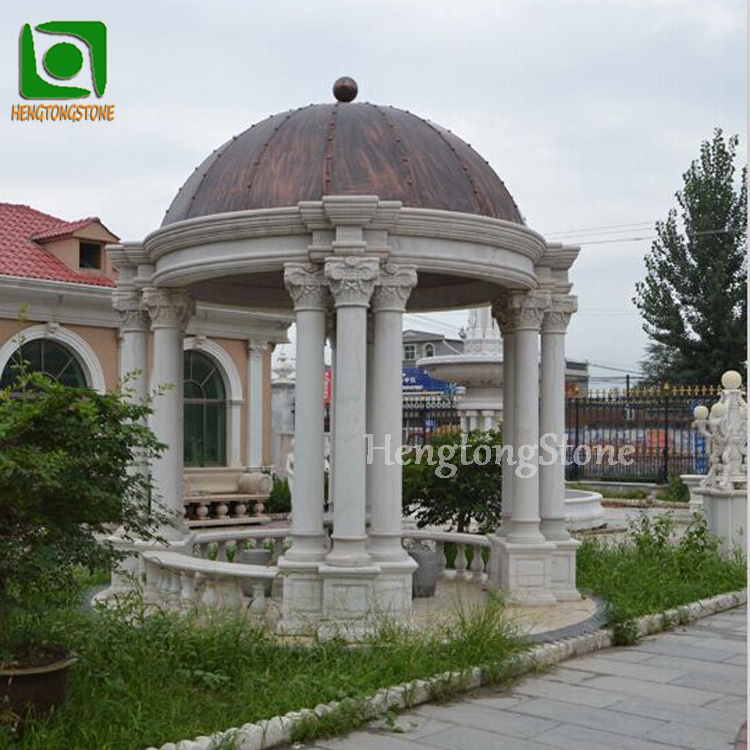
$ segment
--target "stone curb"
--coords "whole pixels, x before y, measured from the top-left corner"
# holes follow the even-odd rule
[[[218,750],[222,743],[233,742],[235,750],[261,750],[291,743],[293,730],[307,722],[314,721],[348,710],[360,711],[364,720],[373,720],[393,709],[401,710],[423,704],[449,691],[455,694],[477,688],[489,682],[482,668],[476,667],[463,672],[448,672],[425,679],[418,679],[393,687],[381,689],[368,698],[336,701],[289,713],[214,734],[150,748],[146,750]],[[612,646],[613,636],[611,630],[603,628],[593,632],[540,644],[523,654],[511,664],[511,675],[517,676]],[[654,634],[678,624],[685,624],[745,604],[748,592],[744,589],[704,599],[657,614],[644,616],[635,621],[638,637]]]

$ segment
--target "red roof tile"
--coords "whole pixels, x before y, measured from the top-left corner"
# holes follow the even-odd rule
[[[44,213],[25,205],[4,203],[0,203],[0,275],[43,279],[100,286],[114,286],[115,280],[98,273],[72,269],[38,242],[63,238],[99,220],[95,217],[69,222]]]

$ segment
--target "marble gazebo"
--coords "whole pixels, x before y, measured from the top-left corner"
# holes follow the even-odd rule
[[[335,102],[306,106],[269,117],[232,138],[206,158],[178,192],[160,227],[137,245],[140,261],[135,271],[144,307],[159,311],[153,354],[155,383],[179,381],[183,331],[194,301],[247,308],[271,315],[293,311],[296,321],[296,368],[295,485],[291,543],[277,563],[283,582],[281,629],[289,633],[328,622],[356,633],[368,629],[372,613],[383,611],[407,618],[411,608],[411,578],[415,564],[401,545],[401,465],[376,450],[374,463],[367,465],[365,433],[372,433],[375,446],[400,443],[402,326],[403,312],[491,305],[504,339],[504,436],[512,445],[538,446],[540,433],[564,434],[564,344],[567,325],[577,306],[568,275],[579,249],[548,242],[528,226],[503,182],[481,156],[450,131],[399,108],[355,102],[356,83],[342,78],[334,85]],[[558,462],[522,478],[507,470],[503,490],[505,520],[491,539],[490,585],[508,590],[523,603],[542,604],[578,598],[575,580],[576,544],[565,527],[563,465]],[[324,525],[324,422],[323,407],[324,349],[327,338],[335,355],[332,434],[332,533]],[[152,470],[159,494],[179,522],[183,511],[181,450],[169,450]],[[179,444],[179,411],[172,396],[155,400],[157,433],[167,442]]]

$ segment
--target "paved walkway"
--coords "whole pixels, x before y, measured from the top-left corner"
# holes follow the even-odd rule
[[[746,608],[739,608],[700,620],[690,626],[644,639],[634,647],[610,649],[562,663],[559,667],[540,676],[528,678],[506,691],[483,689],[451,704],[427,704],[398,717],[394,728],[381,721],[341,739],[321,740],[311,747],[332,750],[583,750],[731,750],[746,716]]]

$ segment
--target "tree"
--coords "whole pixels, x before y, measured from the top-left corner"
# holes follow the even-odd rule
[[[495,449],[502,446],[500,431],[469,432],[464,449],[465,463],[462,458],[461,434],[451,433],[441,436],[431,444],[436,454],[431,464],[424,458],[416,462],[416,448],[405,456],[403,471],[403,510],[414,515],[420,528],[427,525],[447,525],[450,529],[465,533],[474,521],[482,532],[494,531],[499,524],[501,515],[501,495],[502,465],[495,461]],[[441,460],[437,454],[442,447],[445,469],[440,468]],[[476,454],[480,463],[474,460]]]
[[[680,216],[676,208],[670,209],[666,221],[656,223],[657,237],[645,259],[647,272],[644,281],[636,284],[636,296],[632,299],[644,318],[643,327],[650,339],[647,356],[642,365],[648,380],[653,383],[674,382],[716,384],[725,370],[734,369],[744,373],[747,355],[746,246],[747,191],[746,168],[742,168],[738,187],[735,162],[738,136],[726,138],[717,127],[712,140],[702,142],[699,158],[695,159],[683,176],[684,188],[676,193]]]

